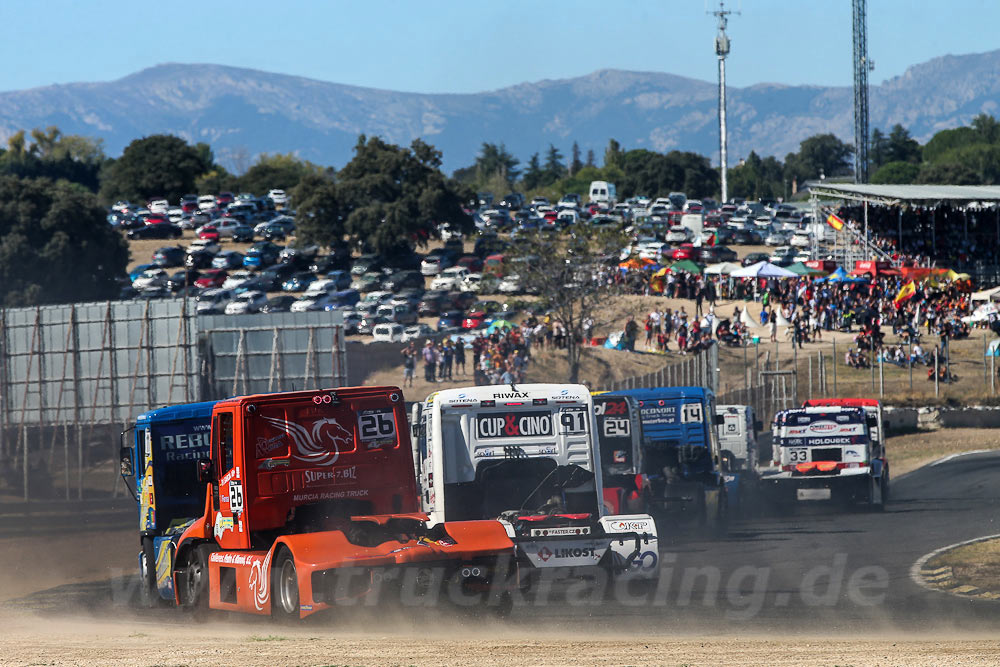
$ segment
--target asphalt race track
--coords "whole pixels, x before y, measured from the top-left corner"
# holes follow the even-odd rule
[[[660,578],[658,584],[634,583],[628,598],[575,583],[557,582],[545,601],[518,601],[507,623],[517,627],[566,627],[651,633],[694,632],[706,634],[799,632],[819,635],[892,631],[978,632],[995,630],[1000,602],[964,598],[925,589],[911,579],[910,569],[921,556],[943,546],[1000,531],[1000,451],[958,456],[892,481],[892,499],[884,512],[851,511],[821,506],[800,507],[793,514],[765,516],[734,522],[727,537],[708,541],[691,537],[660,543]],[[8,608],[46,612],[83,612],[109,617],[184,622],[186,616],[173,609],[150,611],[136,609],[127,600],[128,581],[119,580],[60,586],[7,602]],[[117,501],[117,508],[75,523],[73,527],[89,530],[135,525],[129,499]],[[29,536],[43,529],[38,521],[28,526],[0,517],[0,532]],[[45,522],[50,531],[64,524]],[[323,616],[309,622],[323,625]]]

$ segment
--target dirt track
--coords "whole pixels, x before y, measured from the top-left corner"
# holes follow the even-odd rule
[[[6,630],[0,640],[0,661],[6,665],[248,665],[378,665],[391,664],[452,665],[702,664],[833,665],[966,665],[994,663],[1000,651],[999,641],[975,638],[932,640],[907,638],[853,639],[797,638],[778,641],[763,638],[667,637],[575,637],[487,629],[476,631],[472,637],[466,628],[450,634],[438,628],[431,637],[380,631],[365,633],[340,633],[224,623],[196,626],[157,626],[142,624],[45,619],[29,616],[0,616]]]

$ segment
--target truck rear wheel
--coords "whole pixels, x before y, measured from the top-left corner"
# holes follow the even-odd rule
[[[298,618],[300,606],[297,574],[293,557],[287,548],[282,547],[272,568],[271,573],[273,595],[272,606],[272,617],[284,620]]]

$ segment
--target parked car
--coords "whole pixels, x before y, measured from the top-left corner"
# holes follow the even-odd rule
[[[476,302],[470,307],[469,311],[461,323],[462,328],[467,330],[480,328],[485,324],[486,320],[491,319],[494,314],[502,310],[502,306],[499,302],[490,300]]]
[[[736,262],[738,257],[737,252],[726,246],[722,245],[716,245],[714,248],[716,256],[716,262]]]
[[[416,341],[434,336],[436,332],[432,327],[424,323],[419,323],[404,328],[402,342]]]
[[[160,247],[153,253],[152,258],[153,264],[159,267],[164,268],[182,266],[184,262],[185,253],[185,249],[179,246]]]
[[[451,300],[446,292],[440,291],[430,291],[425,294],[418,305],[418,315],[422,317],[435,316],[447,310],[452,306]]]
[[[362,315],[355,311],[346,311],[343,315],[343,321],[344,333],[348,335],[358,334],[358,325],[362,319]]]
[[[161,268],[149,268],[144,271],[132,281],[132,287],[139,291],[155,288],[166,288],[167,282],[169,277],[166,271]]]
[[[441,253],[430,254],[422,260],[420,271],[425,276],[435,276],[448,267],[452,266],[452,261],[449,255]]]
[[[751,253],[744,257],[741,263],[744,266],[749,266],[762,261],[769,261],[770,257],[769,253],[758,252]]]
[[[416,308],[411,304],[399,304],[387,303],[379,306],[376,312],[377,316],[385,317],[389,321],[401,324],[416,324],[418,316]]]
[[[229,301],[233,298],[234,294],[230,290],[218,289],[208,289],[196,296],[196,312],[199,314],[222,314]]]
[[[197,287],[206,288],[221,288],[228,277],[227,271],[220,269],[212,269],[204,271],[195,283]]]
[[[788,266],[794,263],[794,258],[798,251],[790,246],[779,246],[773,253],[768,260],[770,263],[780,266]]]
[[[282,248],[268,241],[261,241],[253,245],[247,252],[244,257],[244,266],[251,268],[262,268],[270,266],[276,262]]]
[[[769,246],[780,246],[788,243],[789,239],[788,235],[784,232],[776,228],[772,228],[767,233],[764,239],[765,244]]]
[[[377,255],[373,254],[364,254],[359,257],[351,264],[350,273],[353,276],[360,276],[367,273],[379,271],[384,265],[384,261]]]
[[[481,272],[483,266],[483,262],[481,258],[473,254],[460,256],[455,265],[457,267],[461,267],[467,269],[469,273],[477,273]]]
[[[232,230],[231,238],[234,242],[245,243],[251,243],[254,241],[255,235],[252,227],[244,224],[238,226]]]
[[[404,328],[401,324],[395,323],[381,323],[374,326],[372,330],[372,337],[374,342],[402,342],[403,338]]]
[[[255,291],[248,291],[236,295],[225,307],[225,314],[229,315],[258,313],[268,302],[267,296],[263,292]]]
[[[801,230],[795,232],[789,241],[789,245],[799,248],[811,248],[813,241],[812,234],[807,231]]]
[[[301,271],[293,274],[286,279],[282,284],[282,290],[288,292],[304,292],[310,284],[316,280],[315,274],[305,271]]]
[[[431,281],[431,289],[452,290],[457,290],[464,280],[465,277],[470,274],[470,270],[463,266],[455,266],[444,270],[435,278]]]
[[[127,232],[127,238],[131,240],[158,239],[165,239],[180,238],[183,232],[179,226],[167,223],[167,224],[148,225],[143,227],[132,229]]]
[[[418,287],[423,288],[425,281],[423,275],[418,271],[405,270],[394,273],[382,281],[382,288],[394,292],[409,287]]]
[[[692,234],[689,228],[678,225],[673,225],[669,230],[665,236],[665,241],[670,244],[679,244],[689,242],[692,240]]]
[[[248,270],[238,270],[229,274],[221,288],[234,290],[249,280],[256,278],[256,274]]]
[[[346,289],[350,287],[352,279],[348,271],[340,270],[333,270],[325,273],[324,277],[329,280],[332,280],[337,289]]]
[[[459,289],[463,292],[474,293],[481,291],[483,279],[483,275],[480,273],[470,273],[465,276],[461,285],[459,285]]]
[[[289,295],[278,295],[269,298],[266,303],[261,308],[260,312],[265,313],[281,313],[288,312],[292,304],[296,301],[296,297]]]
[[[195,282],[200,276],[200,271],[192,269],[186,269],[175,272],[169,276],[166,286],[171,292],[178,292],[184,289],[185,287],[190,288],[194,286]]]
[[[226,251],[216,254],[212,261],[211,267],[219,269],[233,269],[243,266],[244,259],[244,255],[236,251]]]
[[[441,314],[437,322],[436,327],[439,332],[445,330],[460,327],[465,316],[463,312],[459,310],[450,310]]]
[[[503,294],[521,294],[524,290],[520,278],[518,274],[509,274],[500,280],[498,287],[498,291]]]
[[[358,276],[351,282],[350,287],[364,293],[372,291],[379,290],[385,277],[379,272],[369,272],[362,275]]]

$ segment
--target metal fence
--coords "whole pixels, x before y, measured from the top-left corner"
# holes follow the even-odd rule
[[[181,299],[65,305],[0,311],[0,496],[15,496],[25,499],[84,497],[122,492],[113,470],[119,432],[140,413],[155,407],[212,399],[239,394],[345,385],[348,374],[341,314],[334,312],[232,316],[195,316],[192,303]]]
[[[642,375],[629,377],[611,383],[607,390],[616,391],[637,388],[646,388],[670,386],[701,386],[717,392],[719,384],[719,366],[718,347],[714,344],[706,350],[666,364],[654,371]]]

